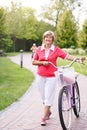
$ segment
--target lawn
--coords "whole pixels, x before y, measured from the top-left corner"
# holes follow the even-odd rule
[[[19,99],[27,90],[32,83],[34,79],[34,75],[28,70],[24,68],[20,69],[22,68],[18,67],[20,66],[10,61],[8,58],[0,57],[0,110],[1,110],[5,108],[11,104]]]

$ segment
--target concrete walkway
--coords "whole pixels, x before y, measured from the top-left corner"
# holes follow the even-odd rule
[[[43,109],[43,105],[37,88],[35,84],[35,82],[33,82],[31,87],[30,88],[24,95],[24,96],[19,99],[20,100],[14,103],[10,106],[4,110],[0,112],[0,130],[62,130],[59,120],[57,106],[57,100],[59,89],[58,87],[56,93],[55,98],[54,105],[52,109],[52,115],[49,121],[47,121],[47,126],[44,126],[44,127],[40,125],[40,121],[42,114]],[[75,117],[73,113],[73,125],[72,130],[87,130],[87,77],[82,75],[79,75],[78,81],[80,90],[81,100],[81,108],[80,117],[81,118],[77,119]],[[23,67],[24,67],[30,70],[36,75],[36,66],[33,66],[31,63],[31,54],[27,53],[23,55]],[[14,62],[20,65],[20,55],[12,57],[8,57]]]

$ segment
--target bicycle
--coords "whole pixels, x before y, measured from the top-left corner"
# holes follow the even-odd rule
[[[78,73],[74,71],[75,70],[71,67],[76,60],[80,60],[77,58],[73,60],[69,65],[60,67],[61,68],[56,67],[53,63],[50,62],[50,64],[56,68],[58,68],[58,70],[55,74],[58,78],[59,83],[61,87],[59,94],[58,101],[58,105],[59,117],[61,125],[63,129],[64,130],[71,130],[72,126],[72,109],[74,113],[77,118],[79,117],[80,110],[81,108],[80,97],[80,93],[78,83],[77,81]],[[81,60],[80,63],[83,63]]]

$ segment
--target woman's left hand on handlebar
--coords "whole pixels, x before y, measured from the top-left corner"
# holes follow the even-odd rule
[[[76,61],[76,62],[81,63],[83,63],[86,59],[86,57],[80,57],[82,58],[78,58]]]
[[[84,62],[86,59],[86,57],[81,57],[81,61]]]

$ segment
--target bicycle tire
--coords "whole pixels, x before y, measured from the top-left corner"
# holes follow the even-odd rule
[[[77,118],[79,117],[79,113],[81,108],[80,98],[80,94],[78,84],[76,81],[73,87],[73,105],[74,103],[73,109],[74,113]]]
[[[65,86],[60,90],[58,99],[58,103],[59,117],[61,125],[63,129],[64,130],[70,130],[71,129],[72,117],[72,109],[70,107],[68,99],[68,90],[66,86]],[[64,103],[66,103],[65,107],[64,104]]]

